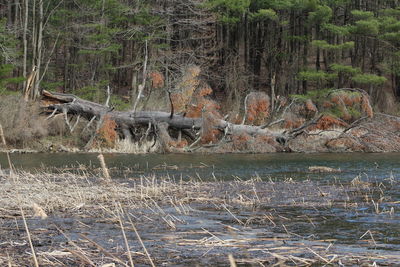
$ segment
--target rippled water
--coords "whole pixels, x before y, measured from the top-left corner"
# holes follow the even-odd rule
[[[125,170],[124,174],[154,174],[158,176],[167,174],[178,177],[200,177],[205,180],[213,180],[214,176],[221,180],[228,180],[237,177],[244,179],[257,175],[264,179],[272,178],[277,179],[284,178],[320,180],[335,178],[346,180],[352,179],[359,175],[366,177],[382,179],[389,178],[400,179],[400,153],[377,154],[357,153],[335,154],[288,154],[280,153],[278,154],[215,154],[211,155],[195,154],[170,154],[166,155],[152,154],[141,155],[123,154],[106,154],[105,159],[108,167],[114,170],[114,175],[122,175],[117,172]],[[12,163],[17,167],[28,170],[52,167],[62,168],[67,167],[75,167],[81,164],[87,166],[98,167],[97,154],[61,154],[42,153],[38,154],[11,154]],[[308,171],[309,166],[325,166],[343,170],[340,174],[336,173],[328,174],[315,174]],[[8,166],[5,155],[0,153],[0,166]]]

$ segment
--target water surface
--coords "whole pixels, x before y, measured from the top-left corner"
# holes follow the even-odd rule
[[[178,178],[200,177],[205,180],[211,180],[215,177],[220,180],[227,180],[237,178],[246,179],[256,175],[264,179],[282,179],[286,178],[320,180],[334,178],[348,180],[360,175],[364,177],[382,179],[389,178],[400,179],[400,153],[374,154],[375,153],[313,154],[277,153],[275,154],[170,154],[165,155],[155,154],[134,155],[130,154],[106,154],[105,159],[108,167],[113,170],[114,176],[123,176],[139,174],[160,176],[169,175]],[[99,165],[96,154],[70,153],[40,153],[38,154],[12,154],[11,159],[16,168],[28,170],[39,170],[45,168],[76,168],[81,165],[97,168]],[[315,174],[308,171],[309,166],[325,166],[341,170],[341,173],[325,174]],[[8,166],[5,154],[0,154],[0,167]],[[124,171],[123,174],[117,171]]]

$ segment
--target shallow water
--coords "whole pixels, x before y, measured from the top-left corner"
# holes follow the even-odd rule
[[[382,179],[389,178],[400,179],[400,153],[375,154],[371,153],[319,154],[295,154],[277,153],[275,154],[214,154],[210,155],[196,154],[170,154],[166,155],[154,154],[137,155],[127,154],[106,154],[105,159],[114,176],[119,177],[130,176],[136,174],[140,174],[161,176],[168,175],[178,178],[199,177],[204,180],[213,180],[214,176],[219,180],[230,180],[236,178],[245,179],[258,175],[263,179],[279,179],[286,178],[320,180],[335,178],[343,180],[353,179],[360,174],[364,177]],[[16,168],[28,170],[39,170],[45,168],[76,168],[79,164],[95,168],[100,166],[95,154],[68,153],[64,154],[44,153],[37,154],[11,154],[11,159]],[[307,168],[311,166],[325,166],[342,170],[342,173],[320,174],[310,173]],[[5,154],[0,154],[0,166],[4,167],[8,166]]]
[[[216,154],[212,155],[186,154],[150,155],[106,154],[105,160],[113,176],[122,180],[132,181],[141,175],[169,176],[178,179],[200,178],[204,181],[246,179],[257,176],[266,181],[287,181],[283,183],[278,182],[273,185],[279,194],[273,196],[271,191],[265,190],[267,195],[262,198],[262,186],[258,187],[260,199],[267,199],[270,193],[273,198],[272,202],[262,202],[260,206],[253,210],[232,206],[232,212],[236,218],[219,206],[198,204],[192,205],[189,214],[181,214],[168,204],[160,205],[168,218],[174,218],[176,226],[174,230],[167,229],[162,221],[157,223],[158,213],[144,209],[132,212],[155,220],[139,224],[140,231],[147,248],[159,259],[167,255],[174,259],[169,262],[172,266],[184,261],[184,265],[200,262],[204,265],[213,265],[221,259],[220,255],[234,254],[252,258],[264,257],[266,250],[271,251],[280,247],[301,247],[326,248],[332,246],[332,253],[342,254],[385,255],[396,257],[400,254],[400,153],[382,154],[350,154]],[[79,233],[83,232],[89,237],[108,249],[124,246],[118,225],[114,223],[106,222],[101,218],[73,219],[56,217],[48,218],[46,228],[54,234],[49,242],[60,242],[65,239],[51,226],[56,223],[74,240],[79,239]],[[16,168],[20,169],[41,171],[50,168],[60,168],[74,171],[80,165],[89,166],[88,170],[99,168],[97,154],[44,154],[12,154],[11,159]],[[360,177],[361,182],[375,183],[364,192],[376,200],[380,199],[378,213],[371,203],[361,200],[365,195],[353,194],[350,183],[356,177]],[[320,205],[325,199],[316,194],[314,184],[307,187],[303,182],[294,184],[286,183],[290,177],[295,181],[309,180],[327,191],[332,199],[332,206]],[[311,166],[325,166],[337,169],[341,169],[341,173],[312,173],[307,170]],[[33,230],[40,231],[44,226],[41,220],[29,219],[29,224]],[[314,198],[310,197],[310,203],[303,206],[290,205],[294,198],[298,202],[314,193]],[[128,236],[132,246],[139,246],[134,233],[131,230]],[[235,219],[244,220],[254,218],[249,226],[239,225]],[[0,154],[0,166],[7,166],[5,154]],[[218,246],[212,242],[233,242],[232,246]],[[267,213],[274,217],[274,224],[265,219]],[[358,205],[351,207],[342,206],[346,201]],[[336,188],[330,184],[340,185],[342,182],[345,186]],[[380,182],[385,193],[380,195]],[[293,194],[297,189],[300,195],[296,198]],[[237,231],[229,230],[226,226],[233,226]],[[342,198],[341,191],[345,195],[348,199]]]

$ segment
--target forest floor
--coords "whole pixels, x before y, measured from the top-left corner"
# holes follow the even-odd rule
[[[351,266],[370,266],[374,264],[381,266],[391,266],[400,262],[398,232],[368,228],[368,220],[396,221],[398,203],[385,194],[388,190],[399,190],[399,183],[396,179],[383,182],[364,181],[357,177],[351,183],[343,184],[337,181],[327,184],[308,181],[295,181],[289,178],[284,181],[264,181],[260,179],[204,182],[200,178],[189,181],[150,177],[129,177],[122,179],[103,179],[101,173],[89,173],[83,170],[79,173],[36,173],[18,172],[10,174],[0,172],[0,266],[34,266],[35,261],[41,266],[186,266],[236,266],[260,266],[272,264],[300,266],[336,264]]]

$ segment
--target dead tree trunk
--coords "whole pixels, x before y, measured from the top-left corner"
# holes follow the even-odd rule
[[[104,105],[81,99],[71,94],[53,93],[43,90],[41,103],[48,113],[52,114],[65,112],[72,115],[78,115],[90,121],[94,118],[99,120],[106,115],[117,123],[120,134],[125,138],[130,138],[129,129],[133,129],[136,127],[148,127],[149,124],[157,125],[161,123],[167,124],[169,128],[180,130],[184,130],[192,132],[192,136],[198,134],[201,129],[203,123],[202,118],[189,118],[176,114],[172,118],[170,112],[154,111],[116,111]],[[274,137],[280,140],[286,140],[287,137],[281,134],[277,134],[258,126],[240,125],[230,123],[224,120],[218,119],[213,127],[226,134],[240,134],[245,133],[251,135],[256,135],[260,134]]]

